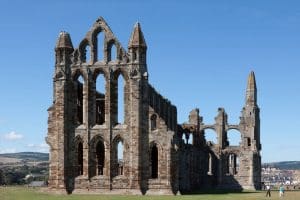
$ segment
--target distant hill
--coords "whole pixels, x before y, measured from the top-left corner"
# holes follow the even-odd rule
[[[272,167],[277,168],[283,170],[300,170],[300,161],[283,161],[281,162],[276,162],[268,163],[264,163],[263,162],[262,167]]]
[[[18,160],[29,161],[40,161],[38,162],[45,161],[49,161],[49,155],[48,153],[32,152],[21,152],[19,153],[12,153],[0,154],[0,161],[9,158],[16,161]],[[281,162],[264,163],[263,162],[262,167],[272,167],[277,168],[283,170],[300,170],[300,161],[283,161]]]
[[[8,158],[21,160],[26,161],[48,161],[49,159],[49,155],[48,153],[30,152],[22,152],[18,153],[12,153],[0,154],[0,158]]]

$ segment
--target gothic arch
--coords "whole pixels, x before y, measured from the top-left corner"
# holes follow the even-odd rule
[[[89,82],[88,81],[88,75],[85,70],[79,68],[75,70],[74,70],[71,75],[73,81],[76,81],[80,75],[83,77],[85,83]]]
[[[76,48],[73,52],[73,56],[72,60],[73,64],[77,64],[78,60],[80,60],[79,55],[79,50],[77,49]]]
[[[229,146],[240,146],[242,143],[242,136],[241,132],[237,129],[231,128],[233,129],[228,129],[226,134],[227,134],[228,147]]]
[[[160,141],[154,140],[152,142],[151,140],[149,147],[150,145],[150,149],[153,145],[156,145],[158,148],[159,153],[162,152],[163,152],[163,148],[161,144],[158,142]]]
[[[84,75],[81,74],[84,74],[79,71],[81,70],[76,70],[74,74],[73,75],[73,88],[75,96],[73,97],[76,110],[75,114],[74,118],[75,116],[74,122],[75,120],[75,124],[80,125],[85,123],[85,106],[86,102],[85,97],[85,91],[84,93],[87,84],[87,80]],[[79,77],[82,77],[83,81],[82,83],[80,82]]]
[[[126,72],[124,68],[119,68],[113,72],[113,76],[111,80],[111,97],[112,109],[111,109],[114,116],[113,123],[111,124],[115,125],[120,124],[125,124],[127,123],[126,119],[127,107],[125,106],[128,102],[126,101],[128,100],[127,96],[129,92],[128,81],[128,77]],[[124,82],[120,82],[121,85],[122,83],[122,86],[119,85],[119,82],[122,78]]]
[[[104,69],[102,68],[96,67],[98,68],[95,68],[93,72],[93,77],[92,75],[94,82],[95,82],[97,78],[99,75],[99,74],[103,74],[104,77],[106,82],[108,82],[109,78],[108,72]]]
[[[201,131],[205,131],[206,129],[210,129],[214,131],[216,131],[215,125],[203,125],[200,129]]]
[[[158,127],[157,128],[158,122],[158,118],[156,114],[152,114],[150,118],[150,130],[152,131],[157,129]]]
[[[226,164],[226,173],[229,175],[234,175],[238,174],[239,170],[239,154],[235,152],[229,152],[226,157],[227,158],[226,161],[227,161]]]
[[[122,52],[126,52],[122,47],[120,43],[114,35],[110,28],[106,23],[102,17],[101,17],[96,20],[96,21],[87,35],[88,41],[89,39],[91,44],[94,48],[94,52],[93,52],[95,60],[96,62],[96,58],[97,52],[99,49],[97,42],[97,37],[100,33],[104,33],[104,37],[103,50],[104,50],[103,55],[103,60],[107,62],[111,61],[109,60],[110,54],[110,49],[112,44],[115,45],[116,49],[116,60],[118,60],[124,55],[128,60],[128,58],[127,54]]]
[[[118,67],[113,73],[113,79],[116,80],[117,80],[120,75],[122,75],[122,76],[126,82],[126,84],[129,79],[128,72],[127,74],[127,69],[123,67]]]
[[[153,145],[151,148],[151,160],[150,158],[151,162],[151,178],[156,179],[154,178],[158,178],[158,149],[156,145]]]
[[[103,33],[105,37],[105,32],[103,28],[99,25],[95,27],[93,27],[93,30],[92,30],[90,39],[92,44],[94,45],[92,46],[97,46],[97,38],[98,34]]]
[[[123,138],[119,135],[118,135],[116,136],[115,136],[112,142],[112,151],[111,149],[112,157],[111,164],[112,168],[111,172],[113,177],[117,176],[124,175],[124,167],[125,147],[125,143]],[[122,154],[123,159],[121,160],[118,159],[119,150],[122,150],[121,154]],[[118,149],[119,142],[120,143],[121,143],[123,147],[123,149]]]
[[[209,142],[211,145],[211,141],[214,144],[218,144],[219,141],[218,134],[214,126],[212,125],[206,125],[205,127],[200,130],[204,132],[204,137],[207,143]],[[205,130],[207,130],[211,133],[206,133]],[[207,134],[211,135],[209,136],[211,137],[207,137]],[[214,135],[213,137],[212,139],[212,135]]]
[[[240,125],[228,125],[226,130],[228,131],[231,130],[235,130],[241,132],[239,126]]]
[[[94,62],[93,55],[93,46],[89,40],[85,38],[81,41],[81,42],[79,46],[79,58],[82,63],[87,63],[88,61],[93,62]],[[90,54],[89,52],[90,57],[88,60],[87,56],[86,48],[88,48],[89,46]]]
[[[84,143],[84,141],[82,137],[83,136],[77,135],[75,138],[74,142],[76,145],[80,142]]]
[[[118,61],[120,57],[120,51],[119,53],[120,46],[116,41],[115,39],[110,39],[105,46],[106,48],[107,56],[107,60],[108,62],[113,61]],[[112,57],[112,51],[114,47],[115,49],[115,58]]]
[[[163,152],[162,147],[157,141],[151,141],[149,147],[149,164],[150,178],[152,179],[156,179],[160,177],[160,165],[159,158],[163,158],[162,153]]]
[[[74,170],[75,176],[79,176],[83,175],[83,170],[84,166],[83,157],[84,142],[81,136],[76,136],[75,139],[75,157]]]
[[[93,95],[93,103],[95,108],[94,115],[95,124],[96,124],[100,125],[105,124],[106,119],[106,115],[105,108],[107,105],[107,100],[109,92],[107,91],[108,81],[106,74],[101,68],[98,68],[94,71],[93,76],[94,86],[95,90],[93,90],[94,94]]]
[[[207,172],[208,175],[215,175],[216,171],[217,166],[216,168],[217,161],[216,163],[216,159],[217,160],[215,153],[213,151],[209,150],[207,156],[208,161]]]
[[[107,157],[106,159],[106,157],[107,151],[106,153],[107,146],[106,142],[104,140],[100,135],[97,135],[93,137],[90,144],[91,160],[91,169],[90,174],[91,172],[91,177],[96,176],[102,175],[106,175],[106,165],[105,165]]]
[[[101,60],[99,57],[100,53],[102,54],[102,60],[106,60],[105,59],[105,53],[106,45],[105,41],[107,36],[106,37],[106,32],[104,30],[101,26],[97,26],[96,28],[95,26],[93,30],[92,30],[90,39],[93,47],[93,57],[95,62]],[[100,38],[104,40],[102,41],[98,41]],[[102,47],[100,46],[99,45],[99,44],[103,45]],[[103,36],[100,36],[100,34],[103,34]],[[100,52],[101,50],[103,52]]]

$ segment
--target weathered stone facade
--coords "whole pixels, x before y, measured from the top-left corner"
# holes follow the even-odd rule
[[[237,188],[260,189],[260,156],[259,109],[256,103],[256,86],[253,72],[249,76],[245,106],[242,111],[240,125],[228,125],[225,110],[220,107],[215,125],[204,125],[197,109],[190,112],[189,122],[181,125],[177,123],[177,108],[161,95],[149,84],[146,57],[147,46],[140,25],[136,23],[130,39],[127,51],[123,48],[106,23],[103,18],[99,18],[76,49],[74,50],[69,33],[64,32],[60,33],[55,49],[56,57],[55,70],[53,80],[53,104],[48,110],[49,114],[47,143],[50,147],[50,161],[49,188],[70,192],[122,193],[129,194],[175,194],[179,191],[183,192],[197,190],[204,188]],[[240,131],[242,140],[240,146],[229,146],[226,134],[228,129],[235,129]],[[213,129],[217,134],[219,143],[213,144],[205,140],[205,129]],[[119,103],[119,89],[123,89],[124,113],[124,120],[120,121],[119,117],[121,110]],[[104,91],[98,91],[96,84],[99,75],[105,80]],[[193,133],[193,144],[185,143],[182,137],[188,137]],[[103,47],[98,46],[98,34],[104,34]],[[124,80],[123,88],[119,84],[119,78]],[[239,167],[237,167],[237,158],[239,158]],[[99,58],[99,52],[104,58]],[[114,47],[115,57],[112,51]],[[121,144],[123,148],[117,147]]]

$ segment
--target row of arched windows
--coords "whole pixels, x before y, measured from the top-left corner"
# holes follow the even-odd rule
[[[98,140],[98,141],[94,147],[96,149],[92,149],[92,160],[93,160],[91,169],[93,169],[93,171],[91,172],[93,176],[96,176],[105,175],[104,168],[105,170],[105,148],[104,144],[102,140]],[[114,176],[124,175],[124,159],[123,161],[124,153],[124,148],[123,143],[121,139],[119,139],[116,143],[112,153],[114,162],[115,163],[111,166],[114,168],[113,173]],[[158,149],[156,144],[153,144],[150,148],[150,168],[151,178],[154,179],[158,178]],[[84,159],[83,141],[79,141],[77,144],[76,150],[77,158],[76,175],[79,176],[83,175]]]
[[[95,101],[95,124],[101,125],[105,123],[106,89],[106,83],[105,78],[103,74],[99,74],[97,77],[95,85],[96,85]],[[114,112],[117,116],[116,121],[117,124],[124,124],[124,103],[125,81],[122,75],[120,74],[117,79],[117,81],[114,85],[114,96],[115,100],[111,100],[118,105],[114,105]],[[84,124],[85,118],[84,119],[85,113],[85,108],[86,100],[84,88],[85,84],[84,78],[80,74],[75,82],[76,90],[76,105],[77,111],[76,120],[77,124]]]
[[[118,54],[116,45],[114,40],[112,40],[107,43],[105,43],[105,35],[101,32],[97,34],[97,36],[93,39],[97,41],[93,44],[93,48],[86,39],[82,41],[79,49],[81,57],[80,55],[81,62],[85,63],[89,63],[92,61],[94,62],[104,60],[106,57],[106,61],[108,62],[119,59],[118,58]]]
[[[226,174],[229,175],[236,175],[238,173],[239,169],[239,165],[240,165],[239,161],[239,157],[234,153],[231,153],[227,155],[226,163],[225,164]],[[215,159],[216,159],[213,153],[209,153],[208,156],[208,170],[207,174],[209,175],[213,175],[214,174],[215,166]]]
[[[232,153],[230,153],[227,158],[227,162],[226,173],[230,175],[234,175],[238,173],[239,169],[239,158],[236,154]]]
[[[91,149],[92,154],[91,155],[92,159],[91,174],[94,176],[98,176],[103,175],[105,174],[104,170],[106,166],[105,165],[105,148],[104,144],[102,140],[98,140],[92,147],[94,149]],[[123,156],[124,152],[123,147],[123,143],[121,139],[119,139],[116,143],[116,144],[113,150],[114,152],[113,154],[115,163],[114,164],[116,167],[114,171],[114,176],[123,175]],[[76,175],[78,176],[83,175],[84,159],[83,141],[79,141],[77,144],[76,149],[77,163],[76,168]]]

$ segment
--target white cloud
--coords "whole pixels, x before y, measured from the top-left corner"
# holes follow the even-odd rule
[[[27,147],[28,147],[34,151],[43,152],[44,152],[48,153],[49,151],[49,147],[46,143],[42,143],[40,144],[28,144]]]
[[[17,133],[13,131],[9,133],[4,135],[4,139],[9,140],[18,140],[23,138],[23,136],[24,135],[20,134]]]
[[[0,149],[0,154],[9,153],[16,153],[16,149],[14,148],[7,148],[5,149]]]

